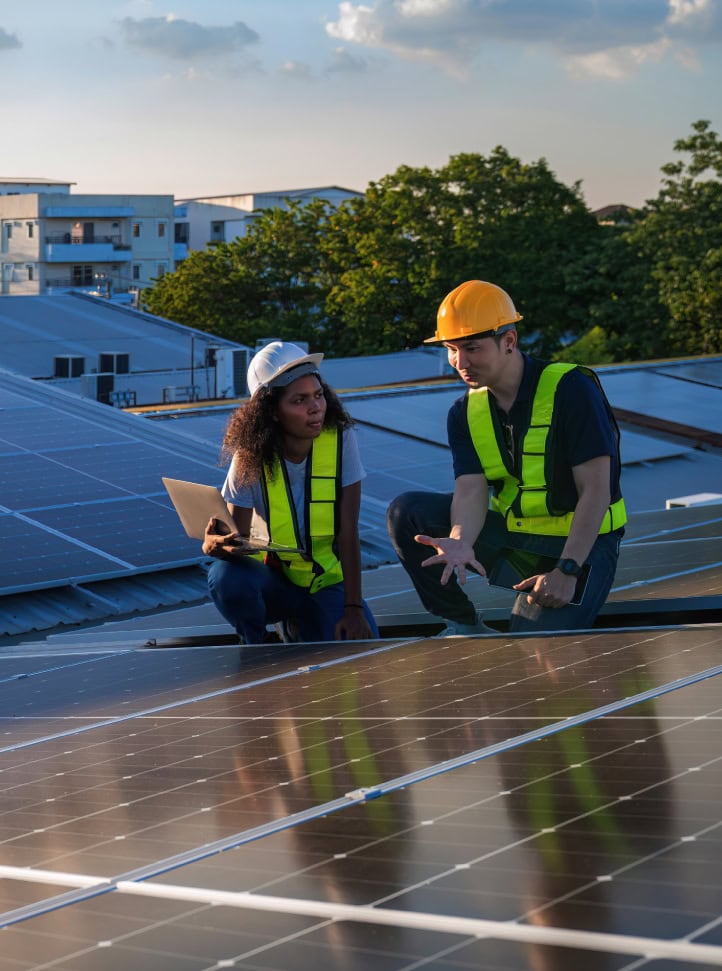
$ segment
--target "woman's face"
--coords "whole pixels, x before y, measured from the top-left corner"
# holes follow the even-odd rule
[[[322,387],[317,377],[313,375],[306,375],[297,379],[283,389],[278,403],[276,416],[286,437],[294,439],[311,441],[319,436],[323,428],[327,405]]]

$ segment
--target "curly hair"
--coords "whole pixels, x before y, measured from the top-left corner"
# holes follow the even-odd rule
[[[275,421],[279,400],[285,388],[270,388],[262,387],[251,398],[232,413],[227,424],[221,448],[221,460],[224,465],[235,458],[235,477],[238,485],[250,485],[259,479],[263,467],[270,478],[277,458],[283,455],[283,432],[279,422]],[[353,420],[344,408],[336,394],[319,376],[318,378],[326,400],[327,408],[324,419],[324,428],[339,428],[344,429],[353,425]]]

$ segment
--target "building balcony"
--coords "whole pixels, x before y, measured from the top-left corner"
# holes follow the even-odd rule
[[[73,238],[69,233],[45,236],[46,251],[45,258],[48,262],[82,263],[99,262],[113,262],[130,261],[132,257],[132,249],[130,245],[122,242],[120,236],[110,236],[96,235],[90,238],[84,237]]]

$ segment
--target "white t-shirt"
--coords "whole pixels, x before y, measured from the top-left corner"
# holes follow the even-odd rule
[[[239,486],[235,480],[235,458],[230,467],[221,491],[226,502],[248,509],[254,509],[254,515],[251,535],[257,538],[267,539],[267,512],[263,497],[263,492],[259,481],[247,486]],[[356,435],[353,428],[347,428],[343,431],[342,442],[342,488],[360,481],[366,476],[361,460]],[[305,486],[307,458],[297,464],[284,459],[300,531],[302,535],[305,527]]]

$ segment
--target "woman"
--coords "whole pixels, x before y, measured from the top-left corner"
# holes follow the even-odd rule
[[[358,521],[363,471],[351,419],[332,390],[322,381],[318,369],[323,354],[307,354],[295,344],[274,340],[255,355],[248,368],[249,401],[234,412],[229,421],[223,443],[223,456],[233,459],[222,491],[237,531],[223,535],[217,519],[208,524],[203,546],[204,554],[216,558],[208,573],[209,592],[217,608],[247,643],[263,643],[268,624],[282,624],[285,640],[318,641],[378,638],[376,623],[361,593],[361,561]],[[264,521],[270,545],[281,549],[256,555],[249,548],[251,525]]]

